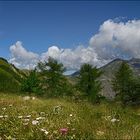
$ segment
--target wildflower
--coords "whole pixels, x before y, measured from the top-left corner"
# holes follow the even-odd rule
[[[74,115],[71,114],[68,116],[72,117]]]
[[[3,108],[1,109],[5,111],[6,109],[7,108]]]
[[[32,96],[32,100],[35,100],[37,98],[33,97]]]
[[[36,120],[41,120],[46,118],[44,117],[40,117],[36,118]]]
[[[104,116],[105,120],[110,120],[111,118],[111,116],[105,116],[105,118]]]
[[[10,104],[9,107],[12,107],[14,105]]]
[[[40,121],[34,120],[32,122],[33,125],[37,125],[39,122]]]
[[[97,135],[101,136],[105,134],[104,133],[103,131],[97,131]]]
[[[46,134],[47,136],[49,132],[48,131],[44,129],[39,129]]]
[[[19,119],[22,119],[24,117],[22,116],[18,116]]]
[[[28,115],[25,117],[29,118],[32,116],[30,115]]]
[[[67,134],[68,130],[67,128],[61,128],[60,130],[61,134]]]
[[[67,122],[68,125],[70,125],[70,122]]]
[[[26,96],[22,98],[24,99],[22,100],[30,100],[30,96]]]
[[[40,112],[40,115],[45,115],[45,112]]]
[[[75,139],[75,135],[73,134],[71,137],[71,139]]]
[[[8,118],[8,115],[4,115],[4,118]]]
[[[70,129],[73,131],[75,131],[75,128]]]
[[[28,119],[24,119],[25,122],[31,121]]]
[[[112,121],[110,122],[114,122],[112,123],[119,121],[118,119],[114,118],[110,120]]]
[[[22,124],[26,126],[27,124],[28,126],[28,122]]]
[[[0,117],[1,118],[3,118],[2,114]]]
[[[49,132],[47,131],[43,132],[47,135]]]

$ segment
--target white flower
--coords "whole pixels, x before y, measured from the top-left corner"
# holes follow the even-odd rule
[[[37,98],[33,97],[32,96],[32,100],[35,100]]]
[[[105,120],[110,120],[111,118],[111,116],[105,116]]]
[[[74,115],[71,114],[68,116],[72,117]]]
[[[47,135],[49,132],[48,131],[44,129],[39,129]]]
[[[70,122],[66,123],[69,125],[70,125]]]
[[[110,122],[114,122],[113,123],[120,120],[117,120],[119,119],[114,118],[110,120],[112,121]]]
[[[70,130],[74,131],[77,129],[73,128]]]
[[[22,100],[30,100],[30,96],[26,96],[22,98],[24,99]]]
[[[31,121],[28,119],[24,119],[25,122]]]
[[[45,112],[40,112],[40,115],[45,115]]]
[[[8,118],[8,115],[4,115],[4,118]]]
[[[25,117],[29,118],[32,116],[30,115],[28,115]]]
[[[97,135],[101,136],[105,134],[104,133],[103,131],[97,131]]]
[[[44,117],[40,117],[36,118],[36,120],[41,120],[46,118]]]
[[[2,114],[0,117],[1,118],[3,118]]]
[[[47,131],[43,132],[47,135],[49,132]]]
[[[10,104],[9,107],[12,107],[14,105]]]
[[[43,132],[47,131],[46,130],[42,128],[43,129],[39,129]]]
[[[2,108],[2,110],[6,110],[6,108]]]
[[[24,123],[22,124],[24,125],[28,125],[28,122]]]
[[[34,120],[32,122],[33,125],[37,125],[39,122],[40,121]]]
[[[23,118],[23,116],[18,116],[19,119]]]

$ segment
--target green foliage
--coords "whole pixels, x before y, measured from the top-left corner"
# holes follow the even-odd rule
[[[129,90],[130,91],[126,93],[124,97],[123,102],[129,104],[133,105],[137,105],[140,104],[140,78],[134,78],[130,81],[129,82],[129,86],[128,84]]]
[[[34,70],[30,72],[29,76],[25,79],[23,81],[21,85],[21,90],[26,92],[33,93],[38,93],[39,95],[41,88],[40,90],[39,84],[40,82],[38,78],[36,70]]]
[[[115,76],[112,82],[113,88],[116,93],[117,96],[119,97],[123,104],[132,103],[134,104],[135,103],[137,104],[140,100],[140,80],[136,78],[135,79],[132,71],[127,63],[123,62],[118,71],[115,75]]]
[[[0,68],[0,91],[7,92],[7,91],[14,92],[19,91],[19,83],[11,74],[4,70]]]
[[[87,94],[89,98],[91,101],[92,102],[96,102],[99,96],[98,92],[99,93],[101,89],[101,82],[97,79],[101,76],[102,72],[100,71],[95,67],[93,69],[92,65],[88,64],[83,64],[81,67],[80,72],[78,86],[81,91]]]
[[[65,69],[62,63],[58,63],[57,60],[54,59],[50,57],[48,60],[48,62],[40,62],[37,67],[40,72],[40,74],[42,77],[42,81],[43,87],[46,87],[47,93],[50,96],[58,96],[63,95],[70,94],[70,90],[68,80],[64,77],[63,73],[65,70]]]

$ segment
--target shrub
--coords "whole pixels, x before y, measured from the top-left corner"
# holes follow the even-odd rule
[[[25,79],[23,81],[21,85],[21,91],[32,93],[35,93],[40,94],[41,89],[40,88],[39,82],[40,84],[40,82],[37,75],[36,70],[34,70],[30,72],[29,76]]]

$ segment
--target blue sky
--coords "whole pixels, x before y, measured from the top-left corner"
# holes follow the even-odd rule
[[[95,66],[100,67],[117,58],[128,59],[133,58],[140,58],[140,2],[138,1],[132,2],[134,1],[115,1],[117,2],[109,1],[41,1],[43,2],[35,1],[14,1],[8,2],[0,1],[0,56],[8,59],[9,62],[13,64],[19,68],[25,68],[30,69],[34,68],[39,61],[47,61],[49,55],[65,65],[68,70],[78,70],[83,63],[89,63]]]
[[[123,2],[117,1],[119,2],[104,2],[106,1],[101,2],[91,1],[87,2],[81,1],[73,2],[75,1],[67,2],[63,2],[65,1],[59,2],[51,1],[37,2],[16,2],[18,1],[12,2],[4,2],[0,1],[0,56],[8,58],[10,57],[9,47],[17,41],[21,41],[26,49],[32,51],[36,53],[41,53],[47,50],[49,46],[56,45],[62,48],[75,48],[77,45],[82,44],[84,45],[88,43],[91,36],[98,32],[99,27],[104,21],[109,19],[113,19],[117,17],[127,17],[127,19],[140,19],[140,2],[133,2],[127,1]]]

